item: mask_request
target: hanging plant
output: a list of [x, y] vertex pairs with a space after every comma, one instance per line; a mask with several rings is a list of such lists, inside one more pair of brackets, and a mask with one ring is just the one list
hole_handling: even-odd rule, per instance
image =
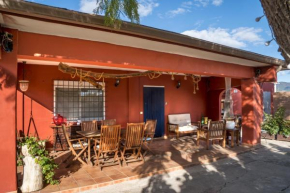
[[[35, 158], [35, 163], [39, 164], [41, 167], [44, 181], [50, 184], [54, 185], [59, 183], [59, 181], [54, 179], [55, 173], [54, 169], [55, 170], [58, 166], [59, 165], [55, 164], [53, 159], [45, 149], [44, 145], [43, 145], [45, 141], [37, 140], [37, 138], [35, 137], [26, 137], [19, 141], [18, 140], [18, 145], [21, 147], [27, 145], [28, 151], [30, 155], [34, 158]], [[21, 158], [22, 156], [20, 154], [20, 160], [19, 158], [17, 163], [22, 164]]]

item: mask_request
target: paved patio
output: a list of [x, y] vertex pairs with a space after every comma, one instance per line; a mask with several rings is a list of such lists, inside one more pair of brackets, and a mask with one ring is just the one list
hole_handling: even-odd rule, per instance
[[168, 193], [192, 193], [190, 192], [199, 193], [276, 193], [280, 192], [286, 193], [290, 193], [290, 158], [290, 143], [281, 141], [268, 140], [266, 144], [263, 139], [262, 144], [263, 147], [232, 157], [219, 160], [215, 162], [187, 168], [163, 174], [159, 174], [141, 179], [128, 181], [121, 183], [90, 190], [82, 193], [106, 193], [111, 192], [116, 189], [118, 193], [145, 193], [149, 192]]
[[[65, 168], [65, 164], [60, 164], [59, 168], [56, 172], [56, 177], [61, 180], [59, 185], [47, 185], [39, 192], [78, 192], [97, 188], [122, 182], [147, 177], [156, 174], [160, 174], [182, 169], [190, 166], [209, 163], [210, 162], [214, 162], [220, 159], [230, 157], [234, 157], [238, 154], [250, 151], [258, 148], [262, 146], [249, 147], [251, 146], [236, 146], [233, 148], [227, 147], [223, 148], [217, 144], [212, 145], [210, 150], [206, 150], [203, 143], [198, 147], [196, 146], [196, 142], [194, 138], [190, 136], [185, 136], [178, 139], [155, 140], [151, 147], [155, 155], [147, 154], [145, 163], [141, 162], [137, 162], [131, 163], [127, 166], [120, 167], [119, 165], [106, 167], [101, 171], [98, 167], [85, 166], [78, 163], [77, 161], [72, 163], [69, 168]], [[60, 163], [68, 157], [68, 152], [62, 152], [56, 158], [56, 162]], [[18, 178], [19, 186], [21, 186], [22, 178], [22, 168], [18, 167]]]

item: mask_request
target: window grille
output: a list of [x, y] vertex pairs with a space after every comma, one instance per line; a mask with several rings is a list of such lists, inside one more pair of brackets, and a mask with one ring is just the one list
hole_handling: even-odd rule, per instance
[[105, 91], [96, 88], [87, 82], [83, 82], [81, 86], [78, 81], [54, 80], [54, 115], [60, 114], [68, 120], [66, 121], [79, 121], [77, 120], [85, 121], [96, 120], [100, 121], [105, 119]]

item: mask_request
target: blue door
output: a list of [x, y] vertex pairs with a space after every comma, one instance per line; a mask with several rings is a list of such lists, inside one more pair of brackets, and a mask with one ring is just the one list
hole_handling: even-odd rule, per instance
[[144, 87], [143, 91], [144, 109], [144, 121], [146, 121], [146, 119], [157, 119], [157, 124], [155, 133], [155, 137], [160, 137], [164, 135], [164, 107], [165, 103], [164, 94], [164, 87]]

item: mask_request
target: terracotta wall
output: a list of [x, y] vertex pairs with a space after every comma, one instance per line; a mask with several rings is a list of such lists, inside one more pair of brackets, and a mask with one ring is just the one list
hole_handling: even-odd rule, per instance
[[18, 35], [18, 31], [14, 30], [6, 30], [13, 33], [14, 50], [10, 53], [6, 53], [1, 50], [0, 69], [0, 133], [0, 143], [1, 141], [0, 150], [0, 155], [1, 159], [0, 164], [0, 192], [8, 192], [17, 190], [16, 169], [16, 118], [16, 97], [17, 75], [17, 58], [18, 40], [17, 42]]
[[261, 87], [257, 81], [253, 78], [252, 79], [248, 79], [242, 80], [241, 90], [242, 92], [242, 122], [243, 136], [242, 141], [243, 139], [243, 143], [251, 144], [255, 144], [260, 143], [261, 137], [261, 125], [263, 114], [263, 110], [262, 91]]
[[[177, 113], [190, 113], [193, 121], [199, 121], [202, 115], [206, 115], [206, 86], [204, 78], [199, 85], [200, 89], [194, 96], [192, 82], [189, 78], [186, 82], [182, 76], [176, 76], [174, 81], [171, 80], [171, 76], [163, 75], [157, 79], [152, 80], [147, 77], [134, 78], [128, 79], [122, 79], [118, 87], [114, 86], [115, 80], [111, 79], [105, 80], [106, 88], [105, 92], [106, 98], [106, 118], [109, 119], [113, 118], [124, 127], [125, 127], [127, 122], [139, 122], [143, 121], [143, 115], [139, 113], [143, 111], [143, 85], [165, 86], [165, 100], [167, 104], [165, 107], [165, 123], [167, 123], [167, 115]], [[38, 132], [39, 132], [40, 138], [52, 140], [52, 130], [50, 127], [52, 121], [53, 101], [53, 80], [73, 80], [70, 76], [59, 71], [56, 66], [30, 65], [25, 65], [26, 77], [30, 82], [28, 91], [25, 94], [25, 109], [24, 113], [25, 119], [24, 128], [27, 131], [31, 106], [31, 100], [33, 105], [33, 114]], [[17, 96], [17, 100], [19, 104], [17, 110], [17, 129], [22, 131], [22, 93], [18, 91]], [[19, 79], [22, 79], [22, 64], [19, 64]], [[176, 90], [176, 85], [179, 78], [181, 82], [181, 87]], [[103, 72], [105, 70], [87, 69], [88, 70]], [[109, 71], [112, 73], [120, 73], [125, 71]], [[34, 131], [33, 126], [31, 131]]]
[[122, 46], [99, 42], [89, 41], [71, 38], [67, 38], [55, 36], [36, 34], [24, 32], [20, 32], [19, 42], [20, 44], [19, 53], [19, 57], [25, 60], [29, 59], [38, 60], [85, 64], [96, 65], [100, 65], [116, 67], [164, 71], [214, 76], [220, 77], [251, 78], [254, 74], [253, 68], [246, 66], [239, 65], [202, 59], [183, 56], [176, 54], [172, 54], [148, 50]]

